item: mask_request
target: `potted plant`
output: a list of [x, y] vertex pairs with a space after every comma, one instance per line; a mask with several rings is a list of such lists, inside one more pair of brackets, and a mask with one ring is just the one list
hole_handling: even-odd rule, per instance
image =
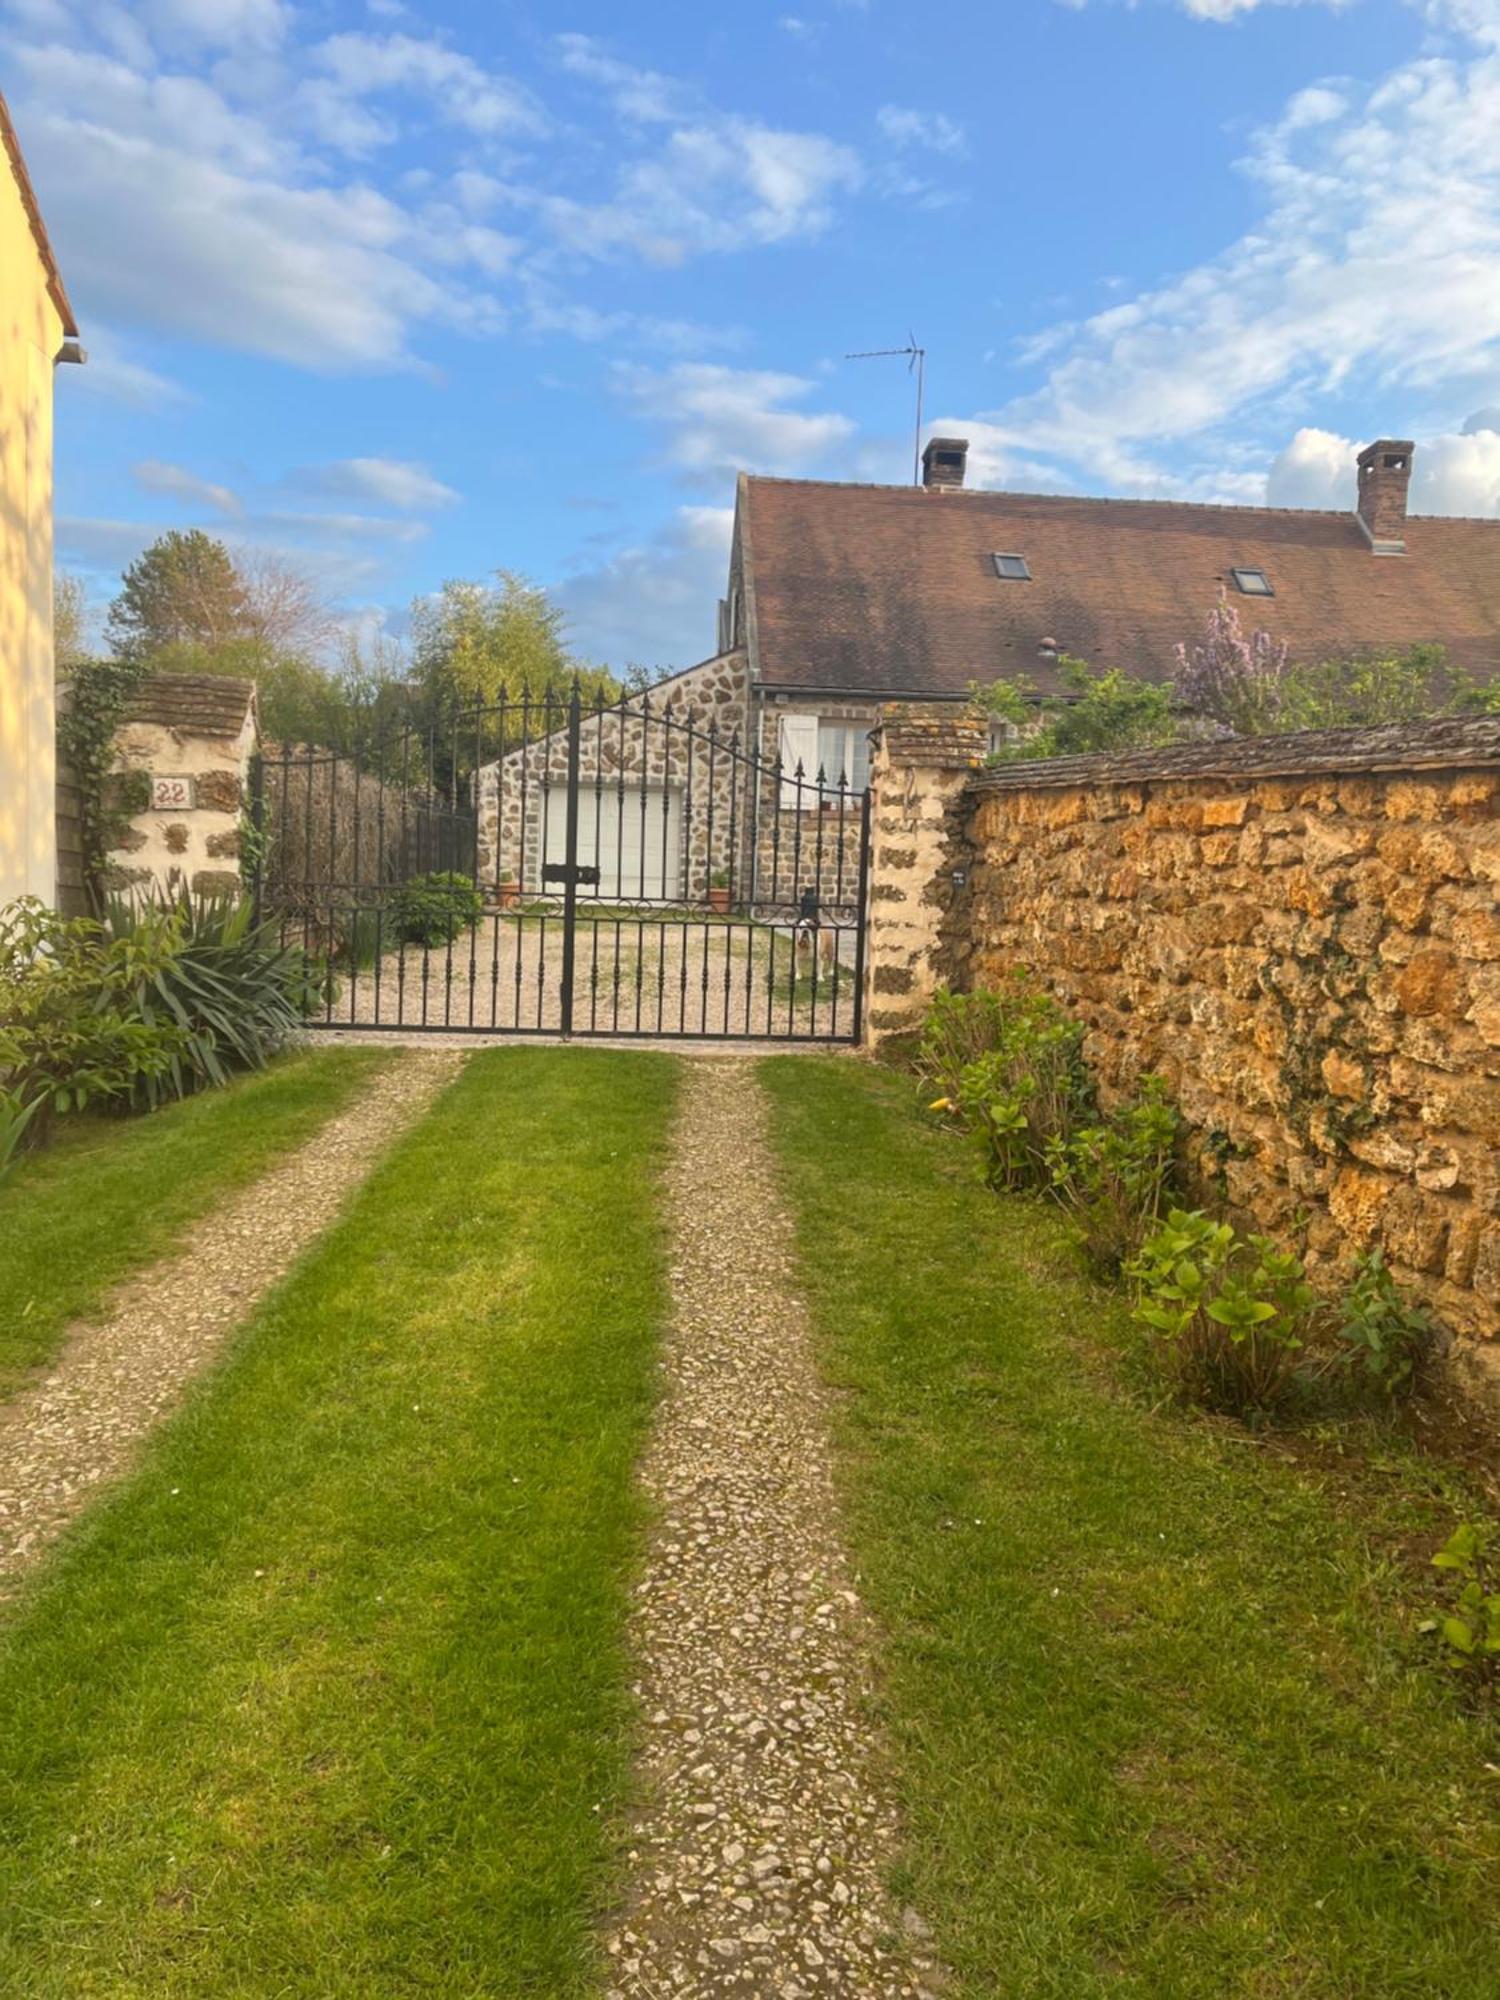
[[500, 909], [507, 910], [516, 907], [520, 899], [520, 884], [514, 874], [507, 872], [498, 885], [498, 901]]
[[730, 907], [731, 888], [729, 871], [723, 869], [716, 869], [710, 875], [708, 881], [708, 904], [711, 911], [717, 914], [728, 914]]

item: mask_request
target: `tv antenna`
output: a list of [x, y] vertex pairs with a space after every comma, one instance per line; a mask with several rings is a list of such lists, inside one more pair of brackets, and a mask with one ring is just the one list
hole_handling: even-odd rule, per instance
[[909, 334], [908, 343], [903, 347], [878, 350], [869, 350], [846, 354], [845, 359], [905, 357], [908, 361], [908, 374], [915, 374], [916, 406], [913, 464], [913, 484], [920, 484], [921, 436], [922, 432], [925, 361], [926, 350], [915, 342], [914, 334]]

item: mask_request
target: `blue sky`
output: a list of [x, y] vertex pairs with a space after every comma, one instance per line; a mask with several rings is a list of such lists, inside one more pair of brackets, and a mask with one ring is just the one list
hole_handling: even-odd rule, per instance
[[0, 0], [6, 88], [92, 358], [59, 374], [59, 554], [105, 601], [119, 566], [165, 526], [196, 524], [307, 564], [350, 617], [400, 630], [405, 605], [444, 578], [516, 567], [558, 590], [583, 653], [600, 661], [684, 664], [710, 650], [737, 469], [896, 481], [909, 476], [911, 396], [900, 362], [844, 362], [846, 350], [923, 341], [930, 418], [973, 439], [972, 476], [990, 486], [1346, 506], [1356, 446], [1378, 433], [1417, 437], [1416, 507], [1500, 513], [1500, 0], [788, 0], [786, 5], [400, 4], [400, 0]]

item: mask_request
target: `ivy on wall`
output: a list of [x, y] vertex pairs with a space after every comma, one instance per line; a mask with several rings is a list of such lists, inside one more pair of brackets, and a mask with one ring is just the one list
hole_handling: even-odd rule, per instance
[[77, 787], [83, 875], [88, 902], [96, 912], [102, 912], [107, 898], [109, 858], [131, 816], [147, 799], [138, 795], [150, 782], [141, 772], [121, 778], [113, 773], [116, 733], [149, 669], [143, 664], [105, 658], [78, 663], [68, 677], [66, 701], [59, 710], [56, 735], [59, 759], [70, 770]]

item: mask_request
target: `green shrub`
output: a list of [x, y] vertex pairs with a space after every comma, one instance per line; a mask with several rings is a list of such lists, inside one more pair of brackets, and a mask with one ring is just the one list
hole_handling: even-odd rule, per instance
[[113, 943], [154, 936], [166, 925], [173, 945], [160, 962], [142, 966], [131, 995], [141, 1021], [175, 1027], [181, 1039], [164, 1074], [142, 1078], [136, 1094], [148, 1105], [222, 1083], [233, 1070], [261, 1068], [303, 1021], [322, 1006], [325, 995], [324, 973], [298, 946], [278, 947], [268, 926], [256, 926], [249, 898], [196, 897], [184, 892], [177, 897], [111, 905], [105, 925]]
[[1410, 1393], [1435, 1350], [1436, 1324], [1426, 1310], [1405, 1304], [1377, 1247], [1362, 1258], [1342, 1304], [1342, 1320], [1337, 1330], [1347, 1359], [1381, 1395], [1393, 1400]]
[[[981, 1177], [994, 1187], [1047, 1187], [1051, 1180], [1050, 1155], [1056, 1142], [1069, 1142], [1092, 1107], [1092, 1095], [1081, 1052], [1084, 1028], [1022, 974], [997, 991], [978, 995], [948, 996], [919, 1059], [928, 1077], [943, 1081], [957, 1076], [933, 1106], [958, 1115], [979, 1150]], [[964, 1047], [978, 1048], [965, 1062], [956, 1062]]]
[[1138, 1288], [1135, 1318], [1156, 1336], [1159, 1351], [1182, 1393], [1207, 1408], [1240, 1416], [1273, 1409], [1289, 1390], [1317, 1305], [1299, 1259], [1261, 1235], [1240, 1238], [1228, 1223], [1216, 1223], [1200, 1212], [1172, 1209], [1164, 1226], [1149, 1238], [1128, 1269]]
[[438, 871], [410, 879], [393, 892], [388, 903], [388, 921], [393, 940], [426, 947], [445, 945], [454, 941], [462, 930], [476, 925], [483, 911], [483, 899], [468, 876], [453, 871]]
[[29, 897], [0, 912], [0, 1086], [27, 1117], [29, 1134], [37, 1137], [51, 1117], [101, 1103], [125, 1103], [157, 1087], [182, 1057], [187, 1038], [181, 1026], [168, 1017], [146, 1018], [137, 1005], [138, 991], [166, 967], [178, 946], [173, 919], [160, 912], [129, 935], [111, 939], [94, 919], [64, 919]]
[[1432, 1559], [1434, 1566], [1450, 1574], [1461, 1585], [1451, 1606], [1423, 1623], [1423, 1631], [1437, 1633], [1443, 1645], [1448, 1666], [1489, 1683], [1500, 1673], [1500, 1571], [1491, 1552], [1493, 1532], [1488, 1523], [1463, 1523]]
[[1097, 671], [1082, 660], [1062, 654], [1055, 668], [1067, 694], [1041, 696], [1024, 676], [971, 687], [971, 694], [997, 719], [1028, 732], [994, 753], [989, 761], [995, 764], [1143, 748], [1173, 742], [1179, 734], [1171, 686], [1139, 679], [1118, 668]]
[[939, 987], [925, 1017], [916, 1056], [916, 1067], [924, 1083], [948, 1096], [957, 1096], [962, 1072], [967, 1065], [999, 1044], [1006, 1019], [1006, 996], [989, 988], [959, 994]]
[[1068, 1138], [1057, 1138], [1047, 1150], [1052, 1192], [1069, 1213], [1077, 1239], [1092, 1270], [1101, 1277], [1113, 1277], [1139, 1253], [1146, 1238], [1158, 1228], [1170, 1187], [1181, 1120], [1160, 1077], [1143, 1076], [1137, 1096], [1112, 1112], [1102, 1123], [1084, 1126]]

